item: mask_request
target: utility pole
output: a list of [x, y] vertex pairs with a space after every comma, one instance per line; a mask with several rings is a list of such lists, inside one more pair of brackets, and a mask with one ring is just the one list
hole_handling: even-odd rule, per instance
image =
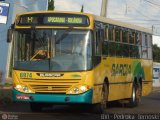
[[101, 12], [100, 16], [105, 17], [107, 16], [107, 8], [108, 0], [102, 0], [101, 8]]
[[155, 29], [154, 25], [152, 25], [152, 33], [154, 33], [154, 29]]
[[82, 14], [84, 11], [84, 6], [82, 5], [81, 10]]

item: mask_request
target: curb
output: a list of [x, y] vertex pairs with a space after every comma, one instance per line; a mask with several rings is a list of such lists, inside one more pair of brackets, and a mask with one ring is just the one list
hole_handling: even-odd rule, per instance
[[160, 87], [154, 87], [152, 90], [152, 92], [160, 91]]
[[0, 90], [7, 90], [12, 89], [12, 87], [0, 87]]

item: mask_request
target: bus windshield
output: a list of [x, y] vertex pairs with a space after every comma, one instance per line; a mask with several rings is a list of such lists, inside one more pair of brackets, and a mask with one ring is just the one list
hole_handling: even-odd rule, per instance
[[91, 61], [92, 55], [91, 34], [92, 33], [88, 30], [63, 29], [17, 29], [14, 34], [14, 69], [26, 70], [31, 71], [82, 71], [86, 70], [91, 69], [92, 65], [92, 59]]

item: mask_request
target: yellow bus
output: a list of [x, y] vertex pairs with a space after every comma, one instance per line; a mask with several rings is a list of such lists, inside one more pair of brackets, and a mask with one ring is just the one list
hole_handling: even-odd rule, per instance
[[91, 106], [99, 113], [104, 113], [106, 109], [107, 103], [111, 101], [122, 100], [128, 101], [128, 104], [132, 107], [137, 106], [140, 101], [141, 96], [146, 96], [151, 92], [152, 88], [152, 31], [144, 28], [93, 15], [84, 13], [55, 11], [41, 11], [39, 12], [30, 12], [17, 15], [14, 23], [8, 33], [8, 42], [13, 41], [13, 55], [14, 59], [13, 66], [13, 100], [17, 102], [29, 102], [32, 111], [40, 111], [45, 105], [52, 104], [82, 104]]

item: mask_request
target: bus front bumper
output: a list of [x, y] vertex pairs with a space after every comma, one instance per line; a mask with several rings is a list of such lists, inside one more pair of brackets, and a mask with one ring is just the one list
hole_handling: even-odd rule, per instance
[[28, 94], [22, 93], [14, 89], [13, 88], [12, 94], [13, 92], [13, 101], [16, 102], [41, 102], [56, 103], [63, 103], [70, 104], [68, 103], [73, 104], [71, 103], [75, 104], [73, 103], [80, 104], [91, 104], [92, 102], [92, 100], [93, 90], [90, 90], [82, 94], [75, 95], [61, 94], [37, 94], [39, 93], [33, 94]]

